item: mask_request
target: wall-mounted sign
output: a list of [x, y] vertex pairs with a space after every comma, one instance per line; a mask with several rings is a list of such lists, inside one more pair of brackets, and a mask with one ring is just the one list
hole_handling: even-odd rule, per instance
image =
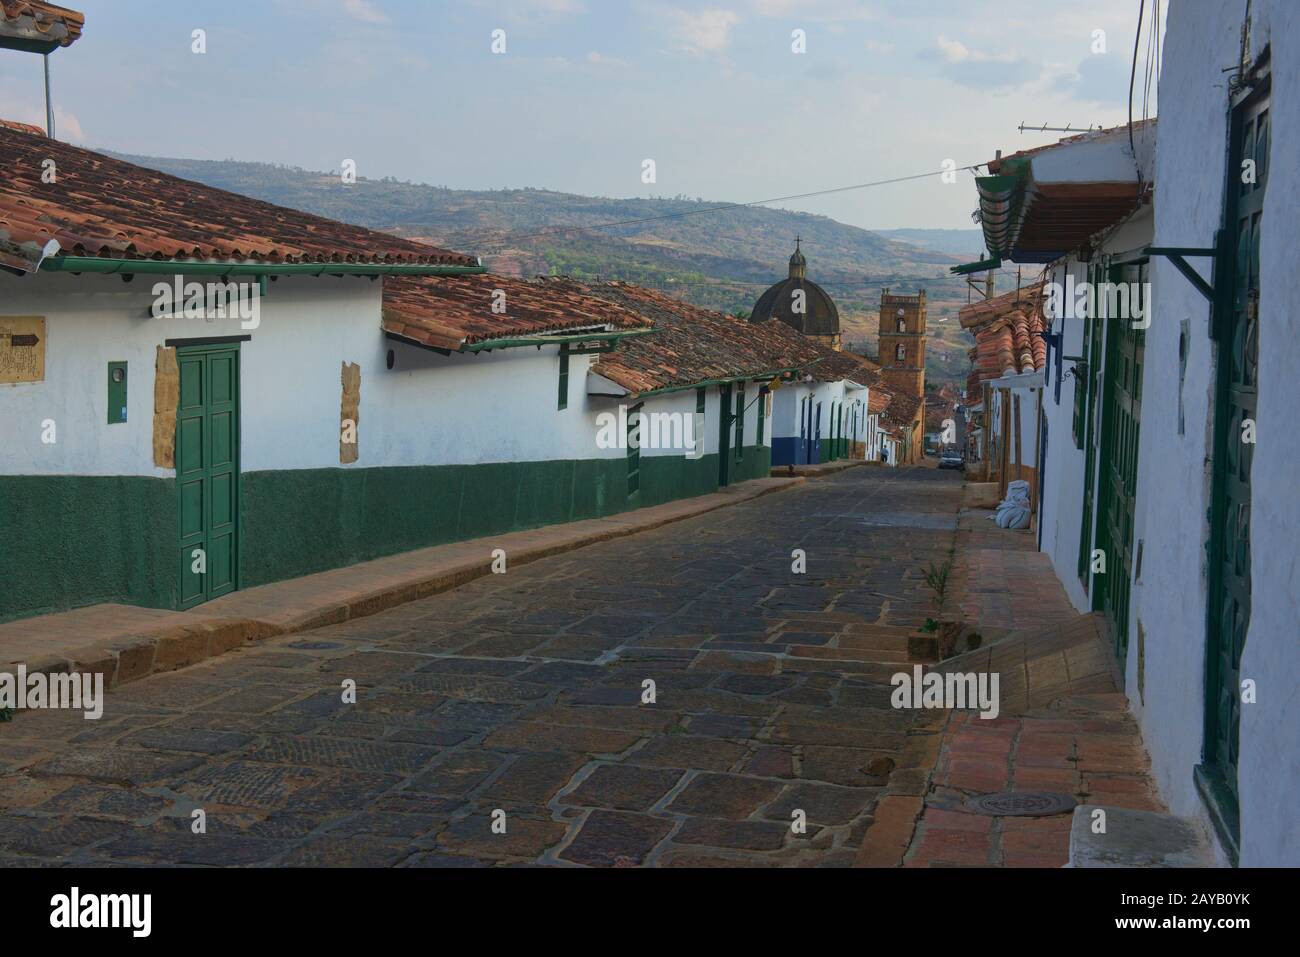
[[45, 319], [41, 317], [12, 317], [0, 316], [0, 383], [19, 383], [44, 381], [45, 339]]

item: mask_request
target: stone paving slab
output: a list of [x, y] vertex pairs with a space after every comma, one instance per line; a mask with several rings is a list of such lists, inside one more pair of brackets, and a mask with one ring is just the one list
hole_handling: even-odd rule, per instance
[[[961, 486], [956, 476], [931, 470], [854, 469], [768, 497], [540, 560], [378, 613], [266, 639], [189, 667], [126, 684], [108, 696], [99, 722], [68, 712], [26, 712], [0, 727], [0, 860], [15, 865], [349, 866], [847, 866], [891, 795], [913, 788], [923, 768], [933, 767], [939, 734], [934, 714], [892, 708], [886, 674], [898, 668], [907, 636], [936, 611], [920, 570], [952, 549], [952, 528], [885, 528], [836, 518], [847, 513], [956, 512]], [[791, 569], [794, 548], [806, 551], [806, 573]], [[192, 815], [206, 814], [206, 833], [193, 832]], [[355, 704], [342, 696], [355, 681]]]

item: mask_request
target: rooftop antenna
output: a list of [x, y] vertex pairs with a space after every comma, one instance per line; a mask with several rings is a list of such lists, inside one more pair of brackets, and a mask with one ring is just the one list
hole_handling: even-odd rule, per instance
[[1022, 122], [1018, 128], [1020, 133], [1033, 132], [1048, 132], [1071, 133], [1076, 134], [1103, 130], [1105, 128], [1101, 124], [1091, 125], [1083, 129], [1074, 127], [1069, 123], [1064, 127], [1051, 126], [1046, 124], [1039, 126], [1028, 125]]

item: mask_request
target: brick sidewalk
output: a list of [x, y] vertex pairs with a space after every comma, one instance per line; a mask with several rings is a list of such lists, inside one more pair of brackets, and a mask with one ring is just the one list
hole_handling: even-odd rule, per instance
[[966, 509], [959, 519], [957, 565], [954, 570], [954, 601], [964, 620], [992, 630], [1009, 629], [1010, 635], [988, 647], [953, 658], [934, 669], [945, 672], [999, 672], [1002, 711], [996, 719], [983, 719], [973, 712], [948, 712], [935, 728], [925, 749], [935, 757], [928, 774], [892, 778], [857, 857], [858, 866], [888, 867], [986, 866], [1060, 867], [1068, 863], [1071, 813], [1042, 817], [995, 817], [964, 810], [963, 803], [972, 796], [1008, 791], [1048, 791], [1072, 795], [1079, 803], [1102, 804], [1147, 811], [1164, 811], [1136, 723], [1121, 692], [1100, 616], [1078, 614], [1070, 605], [1046, 555], [1035, 551], [1031, 534], [996, 528], [981, 509]]
[[31, 671], [102, 673], [109, 688], [155, 674], [181, 669], [255, 641], [352, 620], [454, 588], [490, 573], [492, 549], [504, 548], [510, 568], [596, 543], [656, 528], [798, 485], [803, 478], [762, 478], [734, 485], [718, 492], [610, 516], [422, 549], [233, 593], [184, 612], [111, 604], [102, 604], [0, 625], [0, 663], [11, 670], [23, 664]]

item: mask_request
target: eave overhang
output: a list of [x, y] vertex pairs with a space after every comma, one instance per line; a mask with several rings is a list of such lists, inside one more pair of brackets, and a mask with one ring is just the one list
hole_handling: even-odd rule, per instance
[[[1150, 184], [1139, 179], [1138, 167], [1149, 168], [1154, 149], [1156, 126], [1153, 121], [1136, 128], [1132, 139], [1139, 159], [1135, 159], [1126, 127], [1075, 137], [1057, 144], [1002, 159], [989, 163], [990, 176], [976, 178], [983, 232], [990, 259], [1003, 259], [1021, 263], [1048, 264], [1086, 245], [1092, 237], [1128, 217], [1147, 197]], [[978, 271], [972, 266], [954, 268], [953, 273]]]
[[455, 353], [470, 354], [531, 346], [537, 348], [555, 345], [592, 344], [591, 352], [613, 352], [618, 342], [624, 339], [653, 334], [656, 330], [652, 328], [612, 331], [593, 331], [571, 334], [553, 334], [509, 337], [481, 340], [470, 343], [466, 340], [448, 341], [445, 348], [415, 339], [396, 332], [384, 330], [387, 339], [446, 355]]
[[949, 268], [951, 274], [958, 275], [970, 275], [976, 273], [999, 269], [1002, 264], [1002, 259], [996, 255], [990, 258]]
[[427, 276], [450, 276], [486, 273], [486, 267], [479, 265], [474, 266], [351, 262], [319, 262], [281, 263], [242, 261], [135, 259], [56, 255], [40, 261], [40, 271], [124, 275], [293, 276], [365, 276], [369, 277], [406, 275]]

